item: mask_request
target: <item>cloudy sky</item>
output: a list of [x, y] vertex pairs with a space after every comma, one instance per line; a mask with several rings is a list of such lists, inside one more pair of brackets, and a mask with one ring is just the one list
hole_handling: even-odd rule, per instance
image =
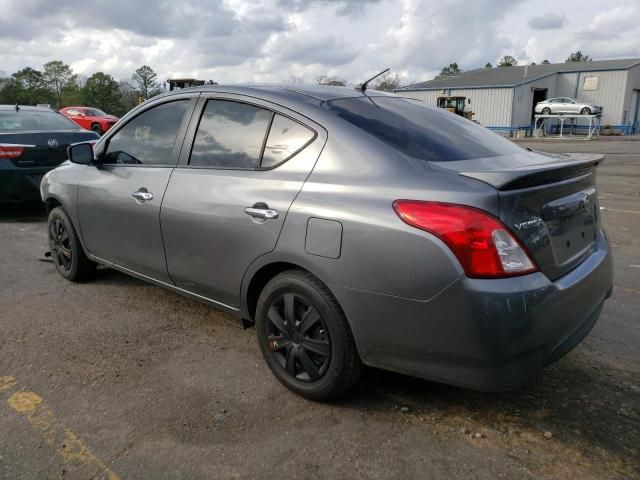
[[168, 1], [112, 0], [99, 2], [88, 0], [0, 0], [0, 73], [9, 74], [28, 65], [39, 69], [46, 60], [61, 59], [83, 76], [101, 70], [119, 79], [128, 78], [139, 65], [148, 64], [164, 79], [170, 77], [192, 77], [221, 82], [281, 82], [295, 76], [311, 81], [320, 74], [339, 77], [355, 84], [387, 66], [408, 80], [429, 80], [445, 65], [456, 61], [464, 70], [482, 66], [488, 61], [495, 64], [502, 55], [511, 54], [521, 62], [563, 61], [569, 52], [579, 49], [597, 59], [640, 57], [640, 2], [633, 0], [603, 2], [599, 0], [407, 0], [176, 0]]

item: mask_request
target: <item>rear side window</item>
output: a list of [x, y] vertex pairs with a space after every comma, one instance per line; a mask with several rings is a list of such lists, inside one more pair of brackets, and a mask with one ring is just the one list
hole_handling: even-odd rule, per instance
[[199, 124], [192, 150], [189, 165], [197, 167], [205, 167], [250, 169], [257, 168], [260, 164], [260, 159], [267, 131], [273, 115], [272, 111], [244, 103], [222, 100], [209, 100], [206, 105]]
[[315, 134], [313, 131], [295, 121], [283, 116], [276, 114], [274, 117], [264, 151], [261, 166], [265, 168], [270, 168], [275, 166], [284, 162], [301, 150], [314, 138]]
[[176, 138], [188, 105], [188, 100], [185, 99], [162, 104], [151, 108], [137, 116], [117, 131], [113, 137], [109, 140], [104, 163], [109, 164], [142, 165], [175, 165], [178, 161], [173, 155], [173, 149]]
[[0, 132], [19, 131], [36, 131], [59, 130], [77, 130], [78, 126], [70, 120], [56, 112], [43, 110], [41, 111], [21, 109], [17, 112], [14, 110], [8, 110], [0, 111]]
[[439, 162], [498, 156], [522, 152], [521, 148], [478, 124], [465, 119], [455, 114], [428, 105], [422, 102], [399, 97], [357, 97], [326, 102], [322, 105], [334, 114], [356, 126], [395, 149], [407, 155], [424, 160]]

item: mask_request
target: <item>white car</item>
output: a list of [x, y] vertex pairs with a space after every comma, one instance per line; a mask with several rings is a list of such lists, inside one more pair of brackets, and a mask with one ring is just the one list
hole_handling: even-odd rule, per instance
[[548, 99], [538, 103], [535, 107], [535, 113], [544, 115], [555, 114], [570, 114], [593, 115], [598, 115], [602, 113], [602, 106], [598, 106], [588, 103], [580, 102], [574, 99], [566, 97], [558, 97], [554, 98]]

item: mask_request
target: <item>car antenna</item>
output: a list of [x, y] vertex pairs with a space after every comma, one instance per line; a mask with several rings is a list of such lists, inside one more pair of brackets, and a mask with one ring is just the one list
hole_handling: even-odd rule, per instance
[[359, 90], [363, 92], [366, 90], [368, 83], [387, 72], [391, 69], [390, 68], [386, 68], [386, 69], [375, 75], [364, 82], [363, 83], [356, 86], [356, 90]]
[[18, 112], [19, 112], [20, 108], [17, 102], [15, 105], [15, 111]]

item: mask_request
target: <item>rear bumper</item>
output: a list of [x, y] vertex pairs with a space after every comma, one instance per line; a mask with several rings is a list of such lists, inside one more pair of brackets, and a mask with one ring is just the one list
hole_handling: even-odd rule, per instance
[[0, 168], [0, 203], [13, 203], [27, 201], [34, 201], [41, 200], [40, 195], [40, 184], [43, 176], [55, 167], [29, 168], [19, 168]]
[[474, 279], [463, 276], [433, 298], [425, 302], [336, 287], [332, 287], [349, 320], [362, 359], [368, 365], [455, 385], [481, 390], [506, 390], [524, 384], [545, 366], [570, 351], [588, 334], [598, 319], [605, 299], [610, 295], [612, 287], [612, 261], [606, 237], [600, 232], [595, 252], [575, 269], [552, 283], [542, 272], [500, 280]]

